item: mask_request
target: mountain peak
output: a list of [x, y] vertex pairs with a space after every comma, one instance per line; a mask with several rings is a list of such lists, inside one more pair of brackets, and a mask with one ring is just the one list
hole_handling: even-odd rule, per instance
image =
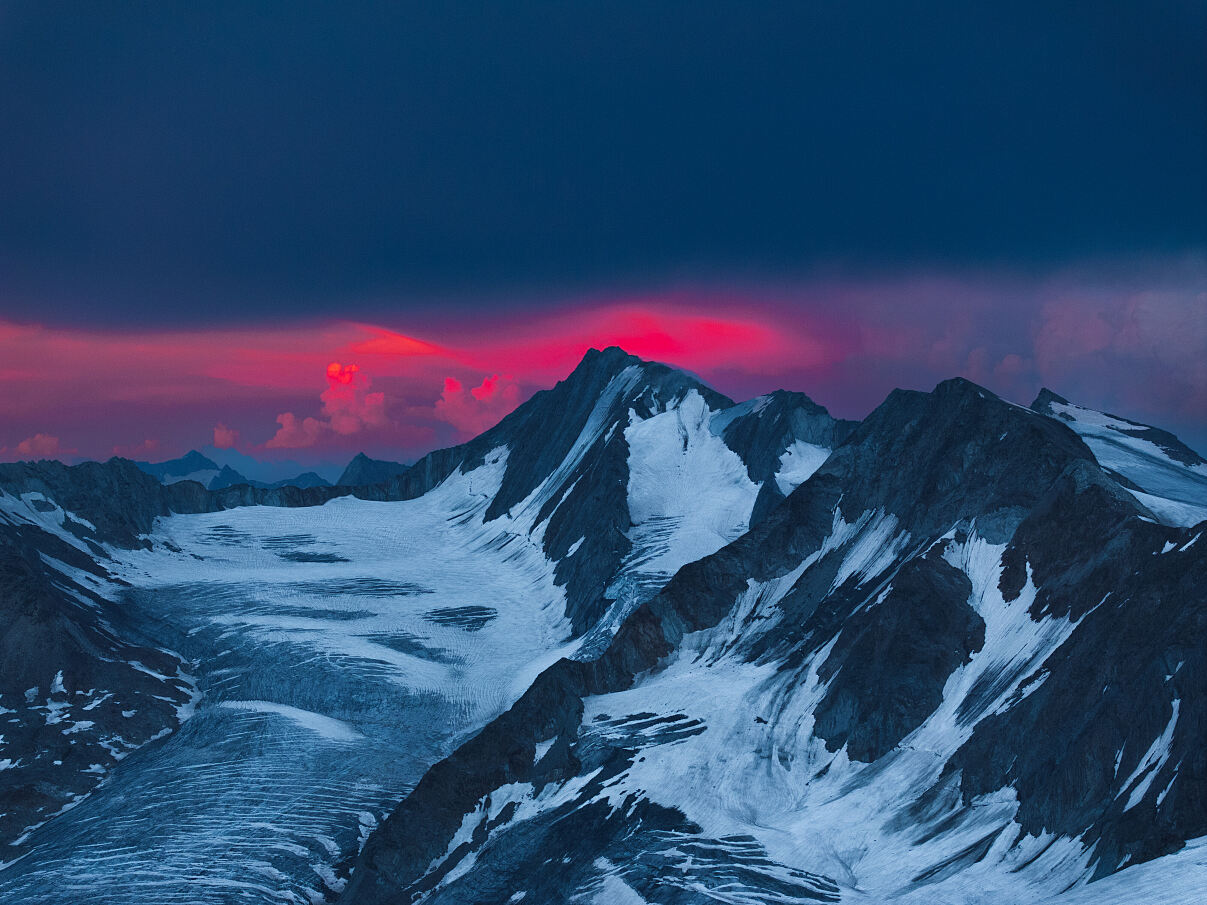
[[408, 471], [409, 466], [396, 462], [372, 459], [362, 451], [357, 453], [345, 468], [336, 482], [336, 486], [358, 486], [380, 484]]
[[974, 396], [984, 399], [1001, 400], [996, 394], [974, 382], [963, 377], [953, 377], [940, 382], [933, 390], [934, 395], [941, 398], [949, 398], [953, 397], [970, 398]]
[[210, 459], [194, 448], [176, 461], [180, 465], [188, 466], [192, 470], [200, 470], [219, 467]]
[[1031, 403], [1030, 408], [1034, 411], [1046, 414], [1050, 413], [1051, 404], [1069, 405], [1069, 400], [1063, 397], [1046, 387], [1042, 387], [1035, 400]]
[[638, 365], [647, 364], [643, 360], [630, 354], [618, 346], [610, 346], [601, 350], [593, 347], [587, 351], [567, 379], [571, 379], [582, 372], [604, 372], [612, 374], [616, 373], [631, 365]]
[[219, 467], [215, 462], [198, 451], [193, 449], [180, 458], [153, 463], [143, 461], [135, 462], [135, 466], [146, 473], [162, 481], [168, 481], [194, 475], [199, 477], [204, 473], [215, 473], [219, 472]]

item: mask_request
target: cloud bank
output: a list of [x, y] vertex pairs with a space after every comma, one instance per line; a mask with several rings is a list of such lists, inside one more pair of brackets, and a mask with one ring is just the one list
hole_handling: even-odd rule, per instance
[[863, 417], [895, 386], [928, 389], [947, 376], [964, 375], [1017, 402], [1028, 403], [1042, 384], [1085, 404], [1167, 427], [1201, 450], [1207, 442], [1207, 258], [1189, 258], [1109, 273], [1067, 271], [1045, 277], [933, 274], [869, 280], [691, 286], [568, 300], [556, 313], [502, 304], [468, 317], [436, 310], [408, 325], [341, 321], [239, 329], [156, 332], [62, 330], [0, 321], [0, 455], [8, 459], [45, 455], [105, 457], [118, 450], [170, 456], [204, 444], [270, 458], [298, 449], [314, 460], [337, 461], [360, 449], [387, 458], [412, 458], [436, 446], [459, 442], [490, 427], [528, 396], [564, 377], [590, 346], [619, 345], [632, 353], [687, 369], [736, 399], [781, 387], [802, 390], [843, 417]]

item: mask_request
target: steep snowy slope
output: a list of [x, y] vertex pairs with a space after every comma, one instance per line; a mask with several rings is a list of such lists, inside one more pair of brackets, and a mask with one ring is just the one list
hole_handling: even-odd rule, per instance
[[[896, 391], [780, 505], [740, 539], [679, 571], [662, 592], [632, 612], [597, 659], [560, 661], [541, 674], [516, 705], [433, 769], [366, 844], [345, 895], [349, 902], [728, 902], [809, 901], [1028, 902], [1168, 853], [1207, 832], [1206, 695], [1207, 557], [1198, 528], [1166, 526], [1104, 472], [1080, 438], [1066, 427], [957, 379], [927, 394]], [[1181, 894], [1207, 877], [1183, 870]]]
[[1032, 409], [1065, 422], [1083, 438], [1101, 465], [1110, 472], [1152, 512], [1169, 524], [1189, 526], [1207, 518], [1207, 461], [1168, 432], [1143, 424], [1075, 405], [1045, 388], [1032, 404]]

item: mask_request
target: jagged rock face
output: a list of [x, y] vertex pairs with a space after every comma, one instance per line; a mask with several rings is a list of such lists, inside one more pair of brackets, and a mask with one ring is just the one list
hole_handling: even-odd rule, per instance
[[184, 664], [172, 654], [135, 641], [139, 635], [123, 622], [123, 613], [104, 595], [120, 590], [107, 571], [72, 533], [53, 530], [55, 521], [67, 517], [58, 507], [35, 494], [24, 501], [0, 496], [0, 827], [8, 860], [27, 851], [26, 841], [33, 830], [83, 798], [130, 752], [178, 726], [194, 694]]
[[[1189, 529], [1163, 525], [1097, 461], [1080, 436], [1057, 421], [1004, 402], [966, 381], [948, 381], [931, 393], [895, 392], [802, 484], [744, 535], [712, 555], [684, 566], [658, 595], [631, 613], [598, 658], [561, 661], [543, 673], [513, 708], [430, 772], [366, 844], [344, 898], [352, 902], [575, 901], [705, 902], [722, 893], [755, 902], [772, 895], [824, 899], [857, 888], [865, 895], [942, 903], [988, 894], [997, 902], [1023, 902], [1172, 850], [1204, 832], [1203, 717], [1191, 700], [1203, 698], [1204, 524]], [[694, 873], [693, 849], [712, 853], [706, 877]], [[656, 839], [644, 834], [647, 818], [660, 828]]]
[[830, 752], [846, 748], [852, 759], [870, 763], [888, 753], [942, 704], [944, 683], [954, 671], [984, 646], [985, 622], [968, 603], [973, 588], [966, 575], [933, 552], [905, 562], [871, 608], [857, 608], [837, 625], [809, 629], [815, 638], [837, 638], [817, 673], [827, 690], [815, 709], [814, 731]]
[[[1178, 850], [1186, 840], [1207, 834], [1207, 748], [1202, 743], [1207, 722], [1203, 692], [1207, 679], [1207, 599], [1202, 580], [1207, 573], [1207, 551], [1199, 539], [1207, 524], [1181, 532], [1136, 517], [1127, 500], [1099, 484], [1066, 480], [1054, 489], [1052, 502], [1020, 527], [1011, 550], [1015, 562], [1027, 562], [1040, 589], [1031, 607], [1033, 616], [1060, 615], [1079, 621], [1069, 641], [1044, 663], [1034, 681], [1042, 683], [1013, 707], [982, 720], [949, 767], [959, 773], [961, 790], [966, 799], [1009, 785], [1019, 790], [1019, 822], [1028, 832], [1081, 835], [1096, 848], [1095, 876]], [[1021, 565], [1002, 575], [1005, 594], [1017, 594], [1024, 578]]]
[[781, 500], [814, 472], [825, 460], [833, 449], [842, 443], [857, 426], [857, 422], [833, 419], [827, 411], [804, 394], [782, 390], [745, 402], [718, 414], [714, 420], [713, 429], [719, 432], [728, 446], [738, 452], [747, 464], [750, 479], [762, 485], [750, 519], [751, 524], [758, 522]]
[[219, 471], [205, 486], [211, 490], [218, 490], [242, 484], [253, 486], [264, 486], [259, 482], [253, 482], [229, 466], [223, 466]]
[[383, 460], [375, 460], [359, 452], [349, 463], [336, 482], [337, 486], [358, 486], [383, 483], [396, 476], [406, 472], [409, 466], [400, 463]]

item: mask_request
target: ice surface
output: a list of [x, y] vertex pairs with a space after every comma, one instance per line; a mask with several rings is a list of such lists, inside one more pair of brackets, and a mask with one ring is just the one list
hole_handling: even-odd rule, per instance
[[[203, 696], [181, 730], [126, 757], [90, 797], [30, 834], [31, 854], [0, 870], [0, 901], [48, 905], [77, 902], [131, 905], [236, 902], [310, 903], [334, 892], [342, 882], [337, 868], [362, 845], [370, 827], [406, 794], [427, 767], [519, 697], [540, 670], [569, 650], [564, 594], [529, 525], [504, 518], [484, 524], [482, 514], [501, 477], [507, 452], [498, 449], [471, 475], [456, 474], [424, 498], [395, 504], [339, 498], [321, 507], [294, 509], [254, 507], [160, 520], [151, 551], [115, 551], [114, 569], [135, 588], [123, 602], [134, 623], [154, 627], [153, 645], [177, 649], [189, 660]], [[431, 619], [431, 613], [493, 612], [483, 620]], [[291, 561], [280, 553], [332, 554]], [[29, 518], [54, 516], [29, 510]]]
[[644, 552], [643, 571], [669, 576], [683, 565], [712, 553], [745, 531], [759, 487], [749, 479], [744, 461], [710, 430], [711, 411], [701, 396], [693, 389], [675, 408], [642, 421], [634, 416], [624, 434], [629, 447], [628, 501], [635, 545]]
[[624, 435], [629, 449], [627, 499], [632, 525], [627, 535], [633, 547], [606, 593], [616, 603], [584, 641], [581, 652], [598, 651], [622, 621], [637, 605], [653, 596], [682, 565], [711, 554], [746, 531], [759, 487], [749, 479], [745, 464], [719, 437], [715, 423], [718, 413], [712, 412], [695, 389], [666, 409], [642, 420], [632, 411]]
[[780, 457], [780, 467], [775, 477], [777, 486], [785, 496], [808, 479], [829, 457], [831, 450], [825, 447], [796, 439]]
[[316, 733], [323, 738], [338, 742], [353, 742], [365, 737], [346, 722], [311, 711], [287, 705], [264, 701], [227, 701], [221, 702], [217, 706], [231, 709], [278, 715], [291, 720], [297, 724]]

